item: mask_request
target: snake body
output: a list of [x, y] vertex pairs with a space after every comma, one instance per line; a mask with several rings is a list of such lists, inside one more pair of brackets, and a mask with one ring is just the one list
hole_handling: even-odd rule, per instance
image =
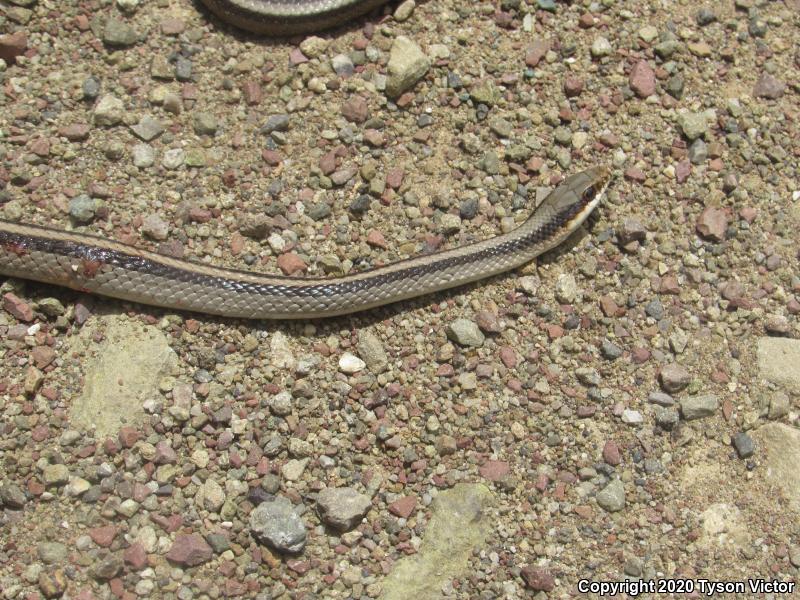
[[519, 266], [557, 245], [582, 224], [598, 204], [609, 182], [609, 171], [603, 167], [595, 167], [565, 179], [541, 204], [523, 224], [506, 234], [453, 249], [400, 261], [381, 267], [341, 277], [316, 279], [275, 276], [209, 266], [161, 255], [132, 246], [89, 235], [0, 221], [0, 274], [63, 286], [82, 291], [160, 307], [231, 317], [259, 319], [319, 318], [351, 313], [469, 283]]
[[387, 0], [201, 0], [209, 9], [221, 19], [238, 27], [256, 33], [277, 36], [285, 36], [330, 28], [362, 15], [374, 8], [387, 2]]

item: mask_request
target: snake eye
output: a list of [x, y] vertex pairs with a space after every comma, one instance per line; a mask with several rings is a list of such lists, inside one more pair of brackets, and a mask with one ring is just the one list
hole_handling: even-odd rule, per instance
[[583, 202], [588, 203], [595, 197], [596, 191], [594, 186], [589, 186], [583, 191], [582, 198]]

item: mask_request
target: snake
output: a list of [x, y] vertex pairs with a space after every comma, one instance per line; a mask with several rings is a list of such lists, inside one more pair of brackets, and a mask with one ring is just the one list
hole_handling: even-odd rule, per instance
[[519, 267], [558, 245], [587, 220], [602, 199], [610, 180], [610, 172], [606, 166], [597, 166], [565, 178], [541, 203], [522, 224], [507, 233], [451, 249], [422, 255], [339, 277], [315, 278], [280, 276], [220, 267], [179, 259], [92, 235], [0, 220], [0, 274], [62, 286], [80, 291], [163, 308], [228, 317], [252, 319], [311, 319], [343, 315], [463, 285]]
[[[597, 166], [566, 178], [517, 229], [486, 240], [338, 277], [322, 278], [298, 278], [223, 268], [175, 258], [96, 236], [0, 220], [0, 274], [162, 308], [235, 318], [262, 319], [311, 319], [344, 315], [459, 286], [516, 268], [560, 244], [589, 217], [602, 198], [611, 178], [607, 167]], [[214, 13], [230, 24], [253, 32], [278, 36], [327, 29], [366, 13], [387, 0], [201, 0]]]
[[273, 36], [286, 36], [328, 29], [361, 16], [380, 5], [386, 4], [388, 0], [201, 0], [211, 12], [224, 21], [242, 29], [255, 33]]

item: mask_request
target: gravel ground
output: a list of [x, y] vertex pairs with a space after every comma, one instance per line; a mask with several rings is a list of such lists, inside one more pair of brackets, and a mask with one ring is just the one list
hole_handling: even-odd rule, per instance
[[[3, 218], [96, 234], [198, 261], [297, 276], [344, 273], [496, 235], [526, 218], [533, 201], [567, 174], [603, 162], [616, 174], [596, 224], [521, 272], [361, 315], [318, 322], [250, 323], [156, 310], [5, 278], [0, 285], [0, 408], [0, 594], [5, 598], [479, 598], [579, 598], [581, 581], [688, 580], [696, 589], [674, 597], [700, 597], [699, 580], [795, 582], [800, 568], [800, 340], [800, 274], [796, 232], [800, 226], [800, 50], [800, 5], [797, 1], [692, 3], [526, 0], [405, 2], [331, 33], [289, 40], [264, 40], [229, 29], [188, 0], [2, 0], [0, 8], [0, 200]], [[791, 597], [737, 592], [726, 597]]]

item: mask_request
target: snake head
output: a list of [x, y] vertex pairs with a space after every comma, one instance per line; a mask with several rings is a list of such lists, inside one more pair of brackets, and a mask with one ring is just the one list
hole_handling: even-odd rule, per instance
[[550, 219], [554, 226], [566, 232], [571, 232], [578, 228], [592, 213], [600, 202], [611, 180], [610, 170], [604, 166], [597, 166], [568, 177], [545, 199], [537, 212], [544, 216], [545, 220]]

